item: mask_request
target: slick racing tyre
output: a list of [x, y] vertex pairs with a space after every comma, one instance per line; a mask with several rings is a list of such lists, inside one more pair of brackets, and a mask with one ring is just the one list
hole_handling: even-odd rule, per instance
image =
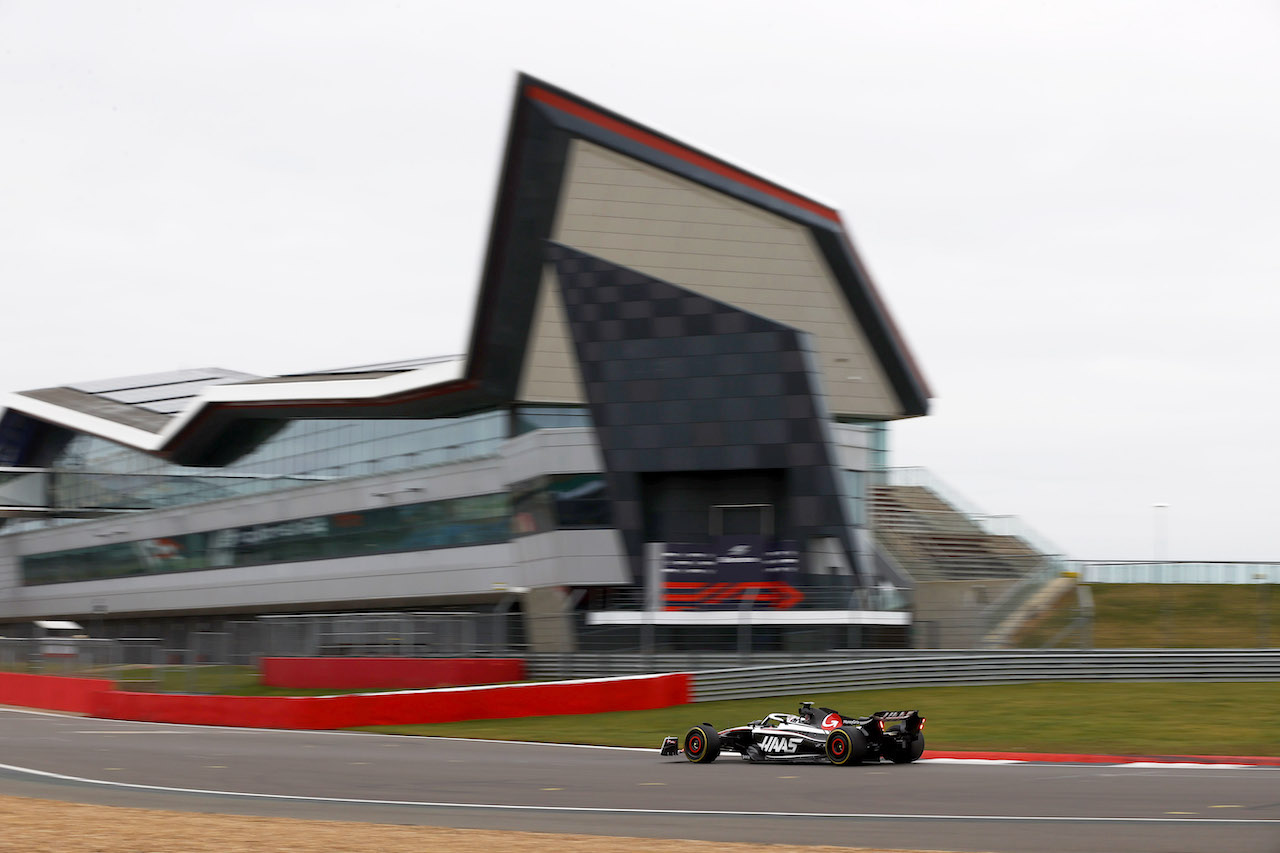
[[884, 756], [897, 765], [908, 765], [924, 754], [924, 735], [918, 733], [903, 747], [894, 740], [885, 744], [882, 750]]
[[684, 753], [687, 760], [693, 763], [709, 763], [714, 761], [720, 753], [720, 740], [719, 735], [715, 728], [709, 724], [700, 724], [689, 729], [685, 736], [684, 743]]
[[867, 752], [867, 740], [864, 733], [854, 728], [841, 727], [831, 731], [827, 738], [825, 746], [826, 756], [832, 764], [840, 766], [847, 766], [861, 763]]
[[903, 747], [893, 736], [901, 732], [901, 726], [893, 726], [886, 734], [890, 736], [882, 748], [882, 755], [894, 763], [902, 764], [914, 762], [922, 756], [925, 746], [925, 741], [922, 733], [916, 733], [912, 739]]

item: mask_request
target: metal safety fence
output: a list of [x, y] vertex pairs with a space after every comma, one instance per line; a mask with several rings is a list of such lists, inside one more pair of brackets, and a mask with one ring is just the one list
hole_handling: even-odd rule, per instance
[[1118, 561], [1067, 561], [1066, 566], [1080, 577], [1082, 583], [1185, 584], [1280, 585], [1280, 564], [1263, 562]]
[[[522, 654], [530, 680], [557, 680], [674, 672], [692, 672], [694, 702], [838, 691], [956, 685], [1013, 684], [1044, 681], [1067, 682], [1128, 681], [1280, 681], [1280, 649], [1116, 650], [1085, 652], [992, 652], [984, 650], [898, 650], [888, 653], [862, 649], [828, 651], [820, 655], [777, 652], [755, 652], [746, 661], [734, 652], [682, 652], [648, 653], [629, 651]], [[189, 649], [170, 649], [147, 639], [59, 641], [56, 647], [33, 640], [0, 639], [0, 670], [115, 678], [124, 688], [191, 693], [230, 693], [253, 677], [251, 659], [211, 661], [196, 650], [203, 642], [226, 646], [225, 634], [197, 639]]]
[[[596, 678], [674, 672], [735, 671], [751, 672], [772, 667], [784, 668], [819, 663], [856, 662], [881, 658], [887, 654], [896, 657], [922, 657], [939, 655], [939, 650], [896, 649], [890, 652], [867, 649], [834, 649], [821, 652], [755, 652], [745, 655], [735, 652], [698, 651], [649, 653], [636, 651], [553, 653], [531, 653], [523, 656], [529, 678], [539, 680], [560, 680], [580, 678]], [[953, 649], [943, 652], [949, 655], [985, 654], [984, 650]]]
[[1127, 650], [1089, 653], [968, 653], [815, 661], [694, 672], [694, 701], [712, 701], [820, 692], [958, 685], [1013, 684], [1034, 682], [1161, 681], [1280, 681], [1280, 650], [1211, 650], [1197, 651]]
[[[500, 601], [457, 610], [325, 613], [234, 618], [190, 617], [174, 620], [89, 620], [72, 636], [33, 635], [35, 622], [0, 627], [0, 670], [108, 677], [140, 689], [213, 694], [251, 683], [262, 657], [524, 657], [530, 678], [547, 679], [765, 667], [831, 666], [830, 661], [908, 660], [959, 655], [972, 662], [977, 653], [1032, 656], [1043, 662], [1052, 653], [1114, 656], [1121, 647], [1168, 650], [1158, 654], [1198, 655], [1215, 648], [1274, 650], [1280, 647], [1280, 595], [1273, 593], [1274, 583], [1189, 585], [1078, 584], [1074, 576], [1045, 573], [1020, 583], [923, 583], [913, 591], [912, 610], [889, 610], [884, 601], [837, 596], [839, 589], [796, 587], [829, 610], [791, 608], [784, 623], [746, 597], [721, 609], [686, 612], [656, 610], [635, 590], [574, 590], [542, 595], [537, 590], [506, 593]], [[858, 612], [886, 623], [900, 615], [899, 624], [868, 624], [836, 618]]]
[[405, 612], [395, 613], [317, 614], [220, 621], [216, 630], [168, 631], [166, 636], [121, 637], [65, 636], [0, 637], [0, 671], [106, 678], [126, 689], [201, 694], [236, 692], [254, 689], [262, 657], [475, 657], [519, 655], [525, 649], [522, 637], [508, 629], [519, 615], [500, 612]]

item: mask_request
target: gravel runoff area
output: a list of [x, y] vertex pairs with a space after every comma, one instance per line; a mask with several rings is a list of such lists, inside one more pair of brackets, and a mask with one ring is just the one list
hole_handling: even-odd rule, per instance
[[597, 853], [844, 853], [909, 853], [875, 848], [775, 845], [496, 831], [203, 814], [80, 804], [16, 797], [0, 796], [0, 852], [56, 851], [62, 853], [261, 853], [272, 850], [299, 853], [421, 853], [425, 850], [446, 850], [452, 853], [474, 853], [564, 850]]

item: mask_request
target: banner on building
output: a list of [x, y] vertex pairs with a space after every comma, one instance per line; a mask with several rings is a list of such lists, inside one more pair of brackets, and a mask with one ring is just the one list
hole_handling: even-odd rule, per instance
[[790, 609], [804, 601], [804, 595], [794, 584], [801, 570], [801, 561], [797, 543], [789, 540], [778, 540], [758, 535], [720, 536], [708, 543], [668, 543], [663, 552], [661, 574], [664, 610], [682, 610]]

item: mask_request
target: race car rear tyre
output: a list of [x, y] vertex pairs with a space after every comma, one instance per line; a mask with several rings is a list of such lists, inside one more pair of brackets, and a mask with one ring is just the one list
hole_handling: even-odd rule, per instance
[[859, 764], [867, 754], [867, 739], [865, 733], [853, 728], [837, 728], [828, 735], [825, 747], [827, 759], [834, 765], [843, 766]]
[[720, 740], [718, 732], [711, 726], [706, 724], [694, 725], [686, 734], [684, 741], [684, 753], [687, 760], [693, 763], [709, 763], [714, 761], [720, 753]]
[[894, 763], [910, 763], [919, 759], [924, 752], [925, 742], [923, 734], [918, 733], [904, 746], [900, 746], [896, 740], [888, 741], [882, 749], [883, 756]]

